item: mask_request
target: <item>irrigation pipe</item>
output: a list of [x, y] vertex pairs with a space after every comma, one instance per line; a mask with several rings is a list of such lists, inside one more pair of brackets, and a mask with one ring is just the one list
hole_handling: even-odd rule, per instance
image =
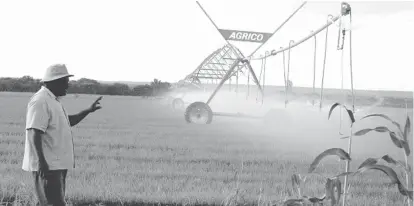
[[[253, 57], [247, 59], [251, 60], [259, 60], [263, 58], [268, 58], [268, 57], [277, 55], [277, 54], [289, 49], [293, 48], [299, 45], [312, 37], [316, 35], [322, 31], [326, 28], [326, 29], [332, 24], [340, 18], [340, 16], [338, 16], [333, 18], [329, 21], [323, 26], [314, 32], [313, 32], [309, 35], [298, 41], [294, 44], [287, 47], [288, 48], [283, 48], [279, 50], [274, 50], [269, 54], [262, 57], [252, 58]], [[331, 14], [330, 16], [332, 16]]]

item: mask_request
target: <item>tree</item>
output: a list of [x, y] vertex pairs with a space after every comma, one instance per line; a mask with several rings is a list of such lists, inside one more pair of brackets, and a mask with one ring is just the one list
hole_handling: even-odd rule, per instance
[[167, 82], [163, 82], [155, 78], [153, 82], [151, 82], [151, 86], [153, 89], [153, 94], [154, 96], [161, 95], [164, 93], [168, 92], [171, 88], [171, 84]]

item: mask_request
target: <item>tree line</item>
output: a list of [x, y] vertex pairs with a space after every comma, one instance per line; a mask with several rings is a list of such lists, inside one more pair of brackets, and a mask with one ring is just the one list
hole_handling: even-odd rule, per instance
[[[157, 96], [162, 95], [167, 92], [171, 90], [171, 84], [167, 82], [163, 82], [155, 78], [150, 84], [132, 86], [122, 83], [115, 83], [109, 84], [101, 83], [95, 80], [86, 78], [82, 78], [78, 80], [71, 80], [69, 90], [68, 88], [68, 93], [73, 94], [86, 94], [109, 95], [138, 96]], [[20, 78], [14, 78], [6, 77], [0, 78], [0, 92], [4, 91], [11, 92], [35, 92], [41, 88], [42, 84], [39, 79], [35, 79], [30, 76], [24, 76]]]

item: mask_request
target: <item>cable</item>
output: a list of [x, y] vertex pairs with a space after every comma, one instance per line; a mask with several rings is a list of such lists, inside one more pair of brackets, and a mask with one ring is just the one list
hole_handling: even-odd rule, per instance
[[[328, 27], [326, 27], [326, 31], [325, 44], [324, 59], [323, 66], [322, 78], [321, 89], [320, 106], [320, 111], [322, 110], [323, 98], [323, 92], [324, 80], [326, 64], [327, 47], [328, 37]], [[327, 19], [328, 23], [332, 17], [332, 15], [328, 15], [328, 21]]]
[[246, 101], [248, 99], [250, 90], [250, 71], [248, 71], [248, 75], [247, 88], [247, 92]]
[[[299, 8], [296, 9], [288, 18], [289, 19], [287, 19], [274, 31], [269, 38], [272, 36], [278, 31], [293, 17], [293, 16], [308, 2], [304, 1]], [[251, 58], [253, 54], [254, 55], [264, 44], [264, 43], [260, 45], [259, 46], [259, 47], [254, 50], [248, 57], [249, 58]], [[266, 56], [264, 57], [260, 57], [262, 58], [266, 58]], [[218, 30], [217, 26], [216, 27]]]
[[287, 105], [286, 106], [287, 102], [287, 87], [288, 89], [287, 82], [286, 71], [285, 56], [285, 51], [283, 51], [283, 66], [284, 74], [285, 90], [285, 109]]
[[[261, 68], [258, 80], [259, 81], [258, 83], [260, 86], [262, 79], [262, 75], [264, 67], [265, 61], [266, 58], [262, 58], [261, 61]], [[257, 90], [256, 101], [257, 104], [259, 94], [259, 90]], [[262, 54], [261, 56], [263, 56]]]
[[316, 55], [317, 47], [317, 43], [316, 34], [314, 37], [315, 42], [314, 55], [314, 63], [313, 67], [314, 65], [313, 80], [313, 87], [312, 102], [312, 106], [314, 106], [315, 102], [315, 97], [314, 97], [316, 93], [315, 92], [315, 86], [316, 70]]
[[[265, 94], [264, 96], [265, 86], [265, 82], [266, 66], [267, 58], [264, 58], [264, 62], [263, 75], [263, 84], [262, 89], [263, 87], [262, 102], [262, 106], [264, 102], [264, 98]], [[267, 53], [269, 52], [265, 52], [265, 55], [269, 54]]]
[[287, 87], [286, 72], [285, 57], [285, 52], [283, 50], [283, 67], [284, 77], [285, 91]]
[[[355, 112], [355, 96], [354, 91], [353, 76], [352, 59], [352, 30], [350, 26], [349, 34], [349, 38], [350, 46], [349, 44], [350, 54], [350, 66], [351, 80], [351, 84], [352, 100], [352, 110], [354, 114]], [[352, 13], [350, 9], [349, 13], [350, 17], [350, 25], [352, 25]]]
[[290, 58], [288, 58], [287, 69], [288, 69], [287, 74], [286, 81], [287, 79], [287, 89], [286, 94], [285, 109], [287, 106], [288, 101], [289, 103], [289, 99], [287, 94], [291, 92], [291, 84], [290, 84], [291, 82], [289, 78], [290, 74], [290, 68], [291, 52], [291, 44], [295, 42], [292, 39], [289, 43], [288, 57]]
[[[289, 80], [290, 74], [290, 67], [291, 53], [291, 48], [289, 48], [288, 55], [289, 53], [288, 66], [287, 79], [289, 85], [290, 78]], [[292, 40], [289, 42], [289, 46], [293, 43], [295, 42]]]
[[[341, 56], [341, 68], [340, 66], [341, 70], [341, 91], [343, 95], [345, 94], [343, 94], [344, 86], [344, 68], [343, 63], [344, 55], [343, 44], [341, 48], [342, 49]], [[342, 135], [344, 134], [341, 132], [342, 128], [342, 109], [338, 110], [340, 111], [340, 115], [339, 119], [340, 117], [339, 128], [339, 134]], [[343, 32], [343, 39], [344, 41], [345, 32]], [[342, 103], [345, 103], [344, 98]]]

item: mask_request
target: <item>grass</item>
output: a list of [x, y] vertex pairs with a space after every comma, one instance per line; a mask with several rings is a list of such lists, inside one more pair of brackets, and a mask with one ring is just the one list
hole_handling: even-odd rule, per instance
[[[293, 173], [305, 173], [316, 155], [330, 147], [347, 148], [347, 140], [339, 139], [337, 118], [334, 114], [329, 121], [326, 113], [294, 114], [296, 118], [290, 123], [269, 126], [255, 120], [237, 120], [229, 118], [214, 118], [212, 125], [198, 125], [186, 124], [182, 113], [172, 111], [158, 100], [143, 99], [132, 97], [105, 96], [101, 102], [103, 109], [89, 116], [77, 126], [73, 128], [75, 139], [76, 168], [68, 173], [67, 186], [67, 201], [74, 205], [99, 205], [176, 204], [209, 205], [219, 205], [239, 187], [238, 204], [257, 204], [259, 199], [261, 203], [277, 202], [294, 196], [292, 190], [290, 178]], [[24, 142], [25, 109], [30, 94], [0, 93], [0, 204], [9, 205], [13, 202], [17, 205], [29, 205], [33, 199], [32, 180], [30, 174], [21, 170]], [[351, 185], [348, 204], [353, 205], [402, 205], [401, 197], [395, 186], [388, 186], [389, 178], [381, 173], [369, 171], [349, 180]], [[399, 158], [401, 153], [389, 143], [389, 138], [378, 138], [373, 134], [367, 134], [364, 138], [354, 139], [352, 171], [368, 157], [389, 154]], [[76, 99], [69, 97], [63, 101], [69, 113], [74, 113], [88, 106], [96, 97], [89, 95], [82, 95]], [[324, 193], [325, 179], [313, 175], [301, 192], [309, 196], [319, 196]], [[318, 166], [317, 171], [335, 175], [344, 171], [344, 166], [335, 158], [327, 158]], [[405, 120], [405, 109], [378, 108], [381, 112], [385, 113], [397, 120]], [[371, 120], [367, 123], [371, 126], [385, 123], [380, 120]], [[312, 118], [316, 121], [302, 121], [301, 117]], [[404, 179], [402, 172], [399, 178]]]

